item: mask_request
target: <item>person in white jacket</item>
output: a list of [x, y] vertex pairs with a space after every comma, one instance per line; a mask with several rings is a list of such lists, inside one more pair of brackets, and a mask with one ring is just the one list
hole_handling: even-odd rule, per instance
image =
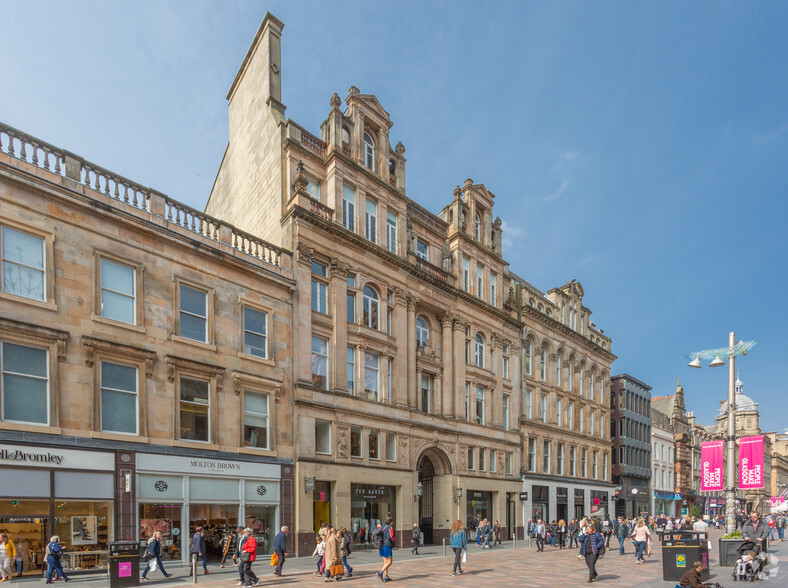
[[321, 577], [321, 570], [325, 553], [326, 546], [325, 537], [318, 535], [316, 538], [316, 547], [312, 555], [313, 557], [317, 555], [317, 570], [314, 574]]

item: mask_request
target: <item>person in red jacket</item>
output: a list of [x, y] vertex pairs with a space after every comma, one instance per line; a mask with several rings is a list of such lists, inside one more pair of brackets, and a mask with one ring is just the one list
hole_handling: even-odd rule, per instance
[[245, 528], [243, 532], [243, 536], [241, 540], [243, 544], [240, 557], [241, 560], [245, 587], [256, 587], [260, 581], [251, 568], [252, 564], [256, 558], [257, 543], [256, 539], [252, 534], [252, 528]]

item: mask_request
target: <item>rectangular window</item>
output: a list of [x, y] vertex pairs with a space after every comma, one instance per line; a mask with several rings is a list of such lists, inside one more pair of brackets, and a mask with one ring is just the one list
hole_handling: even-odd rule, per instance
[[427, 374], [421, 374], [421, 408], [422, 412], [429, 413], [431, 412], [431, 376]]
[[386, 392], [387, 396], [387, 400], [389, 404], [393, 404], [393, 388], [392, 384], [393, 376], [393, 360], [389, 358], [387, 360], [387, 388]]
[[496, 450], [492, 449], [490, 450], [489, 465], [489, 471], [492, 473], [496, 473], [497, 469], [497, 464], [496, 462], [497, 458], [497, 454]]
[[470, 470], [474, 470], [475, 468], [475, 448], [471, 447], [468, 447], [468, 469]]
[[526, 375], [531, 376], [532, 374], [532, 365], [531, 361], [532, 359], [532, 349], [530, 341], [526, 341], [525, 346], [525, 371]]
[[328, 364], [328, 340], [314, 336], [312, 338], [312, 381], [315, 388], [319, 390], [328, 390], [328, 372], [327, 368]]
[[355, 348], [349, 346], [347, 349], [347, 389], [349, 394], [355, 395]]
[[179, 284], [179, 336], [201, 342], [208, 343], [208, 311], [207, 292], [192, 288], [183, 284]]
[[573, 370], [571, 360], [570, 360], [567, 365], [567, 371], [568, 385], [569, 391], [573, 391]]
[[396, 440], [396, 433], [388, 432], [390, 433], [386, 433], [386, 461], [392, 462], [396, 462], [397, 458], [396, 449], [397, 445]]
[[600, 415], [599, 422], [599, 428], [600, 438], [604, 438], [605, 427], [604, 426], [604, 415]]
[[463, 255], [462, 258], [462, 289], [467, 292], [470, 292], [470, 262], [469, 258]]
[[547, 398], [546, 394], [542, 393], [540, 399], [540, 420], [545, 423], [547, 422]]
[[574, 430], [574, 403], [569, 403], [568, 408], [568, 427], [570, 430]]
[[393, 311], [390, 305], [386, 309], [386, 332], [388, 336], [391, 336], [393, 331]]
[[536, 440], [533, 438], [529, 438], [528, 443], [528, 472], [535, 472], [536, 448]]
[[564, 443], [557, 443], [557, 452], [556, 459], [557, 457], [556, 468], [556, 473], [559, 475], [564, 475], [563, 459], [564, 459]]
[[542, 349], [540, 355], [540, 378], [542, 381], [546, 381], [546, 375], [547, 371], [546, 366], [546, 350]]
[[594, 411], [591, 411], [590, 415], [590, 419], [589, 423], [590, 427], [589, 432], [592, 437], [595, 433], [595, 428], [596, 416]]
[[210, 443], [210, 381], [180, 376], [180, 439]]
[[416, 255], [417, 257], [426, 261], [429, 261], [429, 251], [428, 244], [420, 239], [417, 239], [416, 248]]
[[355, 232], [355, 190], [351, 187], [343, 184], [342, 203], [342, 208], [343, 226], [349, 230]]
[[602, 471], [603, 479], [606, 480], [608, 479], [608, 456], [605, 452], [605, 454], [603, 454], [603, 462]]
[[507, 380], [510, 379], [509, 370], [509, 358], [506, 354], [502, 358], [502, 377]]
[[496, 289], [497, 281], [497, 276], [494, 272], [490, 272], [490, 302], [494, 307], [497, 303], [497, 287]]
[[588, 463], [587, 465], [588, 450], [584, 448], [583, 450], [582, 448], [582, 474], [583, 478], [587, 478], [588, 476], [588, 467], [587, 469]]
[[507, 452], [504, 457], [505, 463], [505, 474], [507, 475], [511, 475], [512, 471], [512, 461], [511, 456], [512, 454]]
[[[313, 277], [311, 284], [311, 306], [312, 310], [323, 314], [327, 314], [327, 284], [323, 281]], [[319, 276], [327, 277], [327, 267], [323, 264], [316, 262], [312, 262], [312, 273]]]
[[397, 254], [398, 252], [398, 242], [397, 227], [398, 221], [396, 213], [388, 211], [387, 214], [387, 249], [391, 252]]
[[465, 362], [466, 364], [470, 364], [470, 340], [466, 339], [465, 344]]
[[477, 264], [477, 275], [476, 294], [480, 299], [484, 300], [484, 270], [483, 266]]
[[584, 392], [584, 370], [581, 368], [578, 373], [579, 377], [579, 385], [578, 392], [580, 396], [583, 396]]
[[476, 402], [475, 406], [476, 410], [476, 423], [484, 425], [485, 423], [485, 405], [484, 390], [481, 386], [476, 386], [476, 392], [475, 390], [476, 398]]
[[563, 417], [562, 410], [562, 399], [558, 398], [556, 402], [556, 423], [559, 427], [563, 425], [562, 418]]
[[352, 292], [347, 292], [347, 322], [352, 324], [356, 322], [356, 314], [355, 310], [356, 300], [356, 295]]
[[138, 371], [136, 367], [100, 361], [100, 370], [101, 431], [114, 432], [136, 435], [138, 433]]
[[269, 426], [269, 396], [266, 394], [244, 390], [244, 446], [262, 449], [270, 449]]
[[525, 402], [524, 400], [525, 414], [526, 418], [531, 419], [532, 417], [532, 400], [533, 392], [530, 388], [526, 388], [525, 393]]
[[2, 231], [2, 288], [4, 292], [36, 300], [44, 301], [46, 297], [45, 246], [44, 239], [3, 226]]
[[111, 319], [131, 324], [136, 324], [136, 272], [134, 268], [107, 260], [102, 258], [100, 262], [101, 306], [101, 315]]
[[378, 401], [380, 400], [379, 391], [379, 373], [380, 369], [379, 364], [379, 355], [375, 354], [376, 353], [365, 352], [364, 357], [364, 366], [365, 372], [364, 376], [365, 384], [365, 392], [367, 399]]
[[2, 374], [2, 421], [7, 422], [16, 422], [49, 425], [49, 363], [47, 350], [29, 347], [5, 342], [0, 343]]
[[510, 396], [507, 394], [503, 394], [502, 399], [502, 416], [503, 426], [505, 430], [509, 430], [509, 416]]
[[313, 199], [320, 202], [321, 200], [320, 184], [312, 180], [307, 178], [307, 182], [306, 191]]
[[470, 421], [470, 383], [466, 382], [465, 387], [465, 413], [466, 421]]
[[315, 420], [315, 453], [331, 455], [331, 423], [327, 421]]
[[551, 441], [544, 441], [543, 454], [543, 473], [549, 474], [551, 470]]
[[368, 455], [369, 459], [376, 460], [380, 460], [379, 445], [379, 440], [380, 434], [378, 430], [370, 430], [368, 436]]
[[596, 452], [593, 452], [592, 460], [593, 466], [593, 477], [594, 479], [598, 479], [598, 452], [594, 451]]
[[366, 238], [373, 243], [377, 243], [377, 203], [367, 197], [365, 204], [366, 210], [365, 221], [365, 230]]
[[267, 358], [267, 323], [268, 313], [245, 306], [243, 308], [244, 336], [244, 353], [261, 358]]
[[480, 448], [479, 451], [479, 471], [485, 471], [486, 467], [486, 452], [484, 448]]
[[585, 429], [584, 416], [584, 408], [580, 406], [579, 413], [579, 429], [581, 433], [584, 433]]
[[570, 471], [569, 473], [571, 477], [576, 477], [576, 448], [572, 446], [570, 449]]
[[350, 456], [354, 458], [362, 458], [362, 428], [357, 426], [352, 426], [350, 429]]

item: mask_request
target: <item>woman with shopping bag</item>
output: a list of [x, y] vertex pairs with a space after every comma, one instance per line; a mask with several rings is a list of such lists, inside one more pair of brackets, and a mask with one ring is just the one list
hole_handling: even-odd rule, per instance
[[173, 574], [168, 574], [165, 570], [161, 559], [162, 553], [161, 539], [162, 535], [161, 531], [155, 531], [148, 541], [145, 553], [143, 557], [146, 561], [146, 566], [142, 574], [141, 578], [147, 580], [147, 573], [150, 571], [155, 571], [160, 570], [166, 579]]
[[256, 586], [259, 582], [258, 578], [251, 568], [252, 564], [256, 559], [257, 541], [251, 528], [244, 528], [242, 539], [238, 540], [243, 542], [240, 558], [244, 577], [244, 582], [243, 586], [248, 587]]
[[463, 573], [462, 567], [461, 563], [467, 561], [467, 534], [465, 529], [461, 520], [455, 520], [450, 531], [450, 544], [455, 556], [452, 576], [456, 576]]
[[324, 558], [325, 568], [325, 576], [324, 581], [329, 582], [334, 581], [334, 578], [343, 576], [344, 571], [344, 567], [342, 566], [340, 545], [337, 530], [332, 528], [328, 532], [326, 538], [326, 546]]

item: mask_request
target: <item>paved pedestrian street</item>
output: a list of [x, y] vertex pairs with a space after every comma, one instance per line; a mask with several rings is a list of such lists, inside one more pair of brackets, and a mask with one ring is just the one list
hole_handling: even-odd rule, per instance
[[[519, 542], [514, 550], [510, 542], [491, 550], [482, 551], [474, 545], [469, 546], [468, 561], [463, 567], [465, 574], [452, 577], [453, 554], [447, 546], [445, 558], [441, 546], [420, 547], [421, 556], [413, 556], [408, 548], [395, 550], [394, 563], [390, 571], [393, 582], [390, 586], [495, 588], [512, 586], [566, 587], [587, 585], [587, 570], [585, 562], [576, 558], [577, 550], [559, 550], [546, 546], [544, 553], [537, 553], [535, 547]], [[599, 576], [594, 584], [604, 588], [673, 588], [677, 583], [662, 581], [661, 549], [656, 541], [654, 551], [644, 564], [636, 565], [631, 541], [626, 542], [626, 556], [620, 556], [614, 539], [610, 549], [597, 565]], [[315, 558], [287, 559], [285, 566], [285, 576], [276, 579], [266, 557], [256, 561], [253, 569], [261, 580], [259, 586], [277, 586], [300, 587], [325, 585], [324, 579], [314, 575]], [[354, 551], [349, 560], [354, 572], [353, 577], [340, 579], [340, 585], [361, 588], [382, 584], [375, 573], [382, 564], [374, 551]], [[764, 588], [788, 586], [788, 543], [772, 543], [771, 554], [773, 561], [766, 569], [767, 576], [763, 581], [745, 585], [760, 585]], [[198, 575], [198, 586], [214, 588], [236, 587], [239, 577], [234, 567], [221, 569], [216, 565], [208, 565], [213, 572], [210, 576]], [[149, 581], [142, 581], [142, 585], [172, 588], [194, 586], [186, 568], [169, 566], [165, 565], [174, 577], [164, 580], [159, 572], [151, 573]], [[728, 588], [739, 585], [731, 580], [732, 568], [718, 568], [717, 563], [717, 539], [722, 532], [712, 531], [713, 548], [710, 554], [712, 573], [711, 581]], [[77, 588], [108, 587], [106, 576], [74, 576], [70, 586]], [[30, 585], [40, 583], [39, 579], [28, 578], [8, 584]]]

